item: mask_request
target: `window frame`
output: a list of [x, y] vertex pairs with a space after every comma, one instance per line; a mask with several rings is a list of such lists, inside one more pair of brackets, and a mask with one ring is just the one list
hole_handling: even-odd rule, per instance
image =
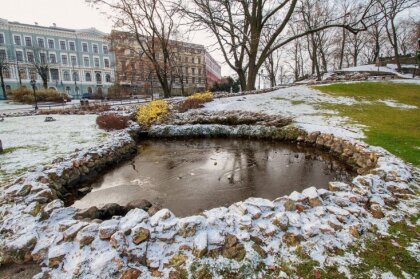
[[[65, 40], [61, 40], [60, 38], [59, 43], [59, 49], [62, 51], [67, 51], [67, 44]], [[64, 45], [64, 49], [62, 48]], [[63, 42], [64, 44], [61, 43]]]
[[[56, 53], [50, 52], [48, 58], [51, 64], [57, 64], [57, 57]], [[52, 54], [54, 56], [55, 58], [54, 57], [55, 62], [52, 62], [51, 59]]]
[[[60, 54], [60, 61], [62, 65], [69, 65], [68, 62], [69, 62], [68, 59], [68, 55], [66, 54]], [[63, 57], [66, 57], [66, 63], [63, 63]]]
[[1, 37], [3, 41], [4, 42], [0, 42], [0, 45], [5, 45], [6, 43], [6, 37], [4, 32], [0, 32]]
[[[13, 34], [13, 44], [18, 46], [22, 46], [22, 36], [18, 34]], [[19, 37], [20, 44], [17, 44], [16, 41], [16, 37]]]
[[[71, 51], [75, 51], [76, 53], [77, 49], [76, 43], [75, 41], [69, 40], [68, 43], [68, 50]], [[73, 43], [73, 45], [74, 49], [71, 49], [71, 43]]]
[[[89, 43], [87, 42], [81, 42], [82, 52], [87, 53], [89, 53]], [[85, 52], [83, 45], [86, 44], [86, 50]]]
[[[86, 67], [90, 67], [90, 57], [87, 55], [83, 55], [83, 66]], [[88, 61], [87, 65], [86, 65], [85, 61], [86, 62], [85, 58], [86, 59], [87, 58], [87, 63]]]
[[[91, 44], [92, 46], [92, 53], [95, 54], [99, 54], [99, 45], [97, 43], [93, 43]], [[97, 50], [95, 53], [95, 45]]]
[[[47, 38], [47, 45], [48, 47], [46, 48], [51, 49], [56, 49], [55, 46], [55, 39], [51, 38]], [[53, 48], [50, 48], [50, 42], [51, 40], [53, 44]]]
[[[96, 68], [100, 68], [101, 67], [100, 64], [100, 60], [99, 56], [94, 56], [93, 59], [93, 67]], [[98, 61], [98, 66], [96, 66], [96, 61]]]
[[[23, 49], [15, 49], [15, 53], [16, 61], [19, 62], [24, 62], [24, 54]], [[22, 53], [22, 60], [18, 60], [18, 56], [17, 54], [18, 52]]]
[[[28, 47], [33, 47], [33, 43], [32, 36], [24, 35], [23, 38], [24, 36], [25, 46]], [[25, 39], [29, 38], [30, 39], [30, 43], [28, 46], [27, 41], [27, 40]]]
[[[36, 37], [37, 45], [38, 47], [42, 48], [46, 48], [45, 39], [46, 38], [40, 37]], [[43, 46], [40, 46], [39, 43], [40, 38], [43, 42]]]
[[[110, 65], [110, 59], [108, 57], [104, 57], [103, 60], [104, 69], [105, 68], [110, 68], [111, 63]], [[108, 67], [105, 62], [105, 61], [108, 61]]]
[[[34, 52], [32, 50], [27, 50], [26, 53], [27, 62], [32, 63], [36, 62], [35, 61], [35, 59]], [[32, 61], [29, 60], [28, 52], [29, 53], [33, 54], [32, 55]]]

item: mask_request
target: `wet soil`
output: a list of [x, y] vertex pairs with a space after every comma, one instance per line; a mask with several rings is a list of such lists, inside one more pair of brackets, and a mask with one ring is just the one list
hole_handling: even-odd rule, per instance
[[132, 200], [145, 199], [169, 209], [179, 216], [186, 216], [199, 213], [204, 210], [222, 206], [228, 206], [233, 203], [251, 197], [259, 197], [273, 200], [278, 197], [289, 194], [295, 190], [300, 191], [311, 186], [326, 188], [329, 181], [349, 181], [353, 175], [346, 165], [335, 159], [331, 154], [312, 148], [276, 142], [229, 139], [194, 139], [190, 140], [150, 140], [142, 141], [139, 146], [139, 154], [132, 160], [122, 164], [102, 175], [92, 184], [93, 190], [82, 198], [76, 201], [73, 206], [80, 208], [86, 208], [92, 206], [100, 207], [108, 203], [117, 203], [124, 206]]

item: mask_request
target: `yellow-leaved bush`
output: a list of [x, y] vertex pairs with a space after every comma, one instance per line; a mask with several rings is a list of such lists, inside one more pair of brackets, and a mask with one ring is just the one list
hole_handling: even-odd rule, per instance
[[190, 109], [194, 109], [202, 107], [204, 103], [213, 101], [214, 97], [213, 93], [211, 92], [204, 92], [202, 93], [196, 93], [186, 98], [179, 106], [179, 110], [180, 112], [184, 112]]
[[162, 123], [166, 120], [169, 115], [169, 111], [170, 112], [168, 103], [164, 100], [154, 100], [156, 101], [152, 101], [146, 105], [140, 107], [137, 112], [136, 115], [137, 122], [141, 125], [145, 126], [149, 126], [153, 124], [158, 124]]

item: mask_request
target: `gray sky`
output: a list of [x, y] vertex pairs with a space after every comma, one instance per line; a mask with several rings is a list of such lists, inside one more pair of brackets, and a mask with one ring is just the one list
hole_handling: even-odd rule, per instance
[[[46, 26], [51, 26], [55, 23], [60, 27], [76, 29], [80, 29], [94, 27], [104, 32], [110, 32], [112, 28], [112, 23], [101, 11], [91, 7], [83, 0], [0, 0], [0, 17], [12, 21], [17, 21], [21, 23], [33, 24], [37, 21], [39, 25]], [[202, 32], [198, 35], [194, 33], [191, 38], [191, 42], [202, 44], [206, 46], [210, 45], [209, 36]], [[213, 51], [212, 55], [222, 66], [222, 76], [232, 72], [227, 66], [220, 62], [224, 62], [222, 55]]]

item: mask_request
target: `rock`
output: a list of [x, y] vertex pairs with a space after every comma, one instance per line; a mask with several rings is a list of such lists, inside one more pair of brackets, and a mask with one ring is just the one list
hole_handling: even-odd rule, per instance
[[152, 204], [148, 201], [144, 199], [137, 199], [139, 200], [135, 200], [128, 203], [125, 207], [129, 210], [137, 208], [141, 209], [145, 211], [148, 211], [152, 206]]
[[299, 212], [303, 212], [305, 210], [305, 206], [301, 204], [296, 204], [296, 206], [295, 206], [297, 211]]
[[55, 199], [49, 203], [43, 208], [43, 212], [50, 214], [53, 210], [64, 207], [64, 203], [63, 201], [59, 199]]
[[136, 227], [132, 229], [132, 233], [133, 243], [137, 245], [149, 239], [150, 237], [150, 232], [147, 228], [136, 226], [138, 227]]
[[76, 218], [81, 219], [87, 218], [92, 219], [97, 219], [100, 214], [98, 208], [95, 206], [93, 206], [86, 209], [79, 209], [77, 213], [76, 214]]
[[99, 218], [102, 219], [109, 219], [113, 217], [114, 216], [121, 216], [126, 214], [126, 209], [123, 207], [115, 203], [109, 203], [102, 207], [99, 211]]
[[352, 236], [357, 238], [360, 237], [361, 234], [360, 233], [359, 226], [357, 225], [353, 225], [349, 226], [349, 232]]
[[203, 232], [201, 232], [194, 238], [193, 243], [193, 255], [199, 258], [203, 257], [207, 252], [208, 243], [207, 232], [205, 231]]
[[73, 225], [67, 229], [63, 232], [63, 237], [65, 241], [68, 241], [73, 239], [80, 230], [84, 227], [88, 225], [88, 223], [84, 222], [80, 222]]
[[283, 212], [280, 212], [275, 215], [272, 221], [272, 223], [281, 229], [281, 230], [286, 231], [289, 225], [289, 221], [287, 216], [288, 215]]
[[42, 205], [38, 202], [37, 203], [36, 201], [31, 203], [25, 208], [24, 212], [29, 214], [35, 217], [41, 210]]
[[206, 222], [205, 218], [202, 216], [189, 216], [191, 217], [187, 217], [180, 219], [179, 218], [178, 227], [178, 234], [183, 237], [190, 237], [195, 235], [198, 227], [199, 227]]
[[91, 191], [91, 187], [85, 187], [81, 188], [77, 190], [78, 194], [83, 195], [85, 195]]
[[286, 211], [295, 211], [296, 209], [296, 205], [294, 201], [289, 199], [283, 204], [284, 206]]
[[176, 253], [169, 261], [169, 265], [172, 267], [178, 267], [182, 265], [187, 261], [188, 257], [185, 255], [181, 253]]
[[328, 225], [336, 231], [341, 230], [343, 228], [341, 224], [338, 221], [334, 220], [329, 220], [328, 223]]
[[118, 229], [119, 222], [120, 221], [112, 219], [114, 220], [109, 220], [105, 221], [99, 225], [99, 235], [100, 239], [110, 239], [110, 238]]
[[315, 207], [321, 205], [322, 203], [321, 199], [318, 197], [316, 198], [310, 198], [309, 200], [309, 204], [312, 206], [310, 207]]
[[121, 279], [137, 279], [141, 275], [141, 271], [135, 268], [131, 268], [124, 270], [120, 278]]
[[328, 189], [331, 191], [335, 191], [333, 192], [340, 191], [350, 191], [351, 189], [350, 185], [347, 184], [342, 182], [329, 182], [328, 185]]
[[138, 208], [137, 208], [130, 210], [120, 221], [120, 229], [125, 232], [127, 232], [131, 229], [138, 224], [139, 224], [145, 220], [149, 217], [148, 213], [144, 211], [145, 210]]
[[95, 223], [92, 223], [83, 228], [77, 233], [76, 240], [80, 245], [81, 246], [89, 245], [95, 238], [99, 230], [99, 225]]
[[150, 218], [150, 223], [152, 226], [156, 226], [158, 225], [160, 221], [164, 221], [169, 219], [175, 216], [173, 214], [169, 209], [162, 209], [160, 210]]
[[128, 245], [128, 242], [125, 235], [123, 231], [117, 231], [111, 236], [110, 241], [111, 246], [119, 252], [122, 253]]
[[147, 211], [150, 216], [152, 216], [162, 209], [162, 206], [158, 205], [151, 205], [153, 206], [149, 208], [148, 211]]
[[262, 258], [266, 258], [267, 256], [267, 254], [264, 249], [261, 248], [261, 246], [255, 243], [252, 246], [252, 247]]
[[37, 243], [37, 238], [35, 234], [29, 233], [25, 233], [27, 234], [22, 234], [17, 236], [11, 241], [7, 243], [2, 243], [2, 247], [0, 247], [0, 262], [3, 263], [13, 262], [18, 263], [23, 263], [28, 262], [32, 260], [31, 254], [31, 250], [34, 248]]
[[303, 238], [299, 235], [296, 235], [292, 233], [285, 233], [282, 238], [283, 241], [286, 245], [291, 246], [295, 246], [299, 244], [302, 239]]
[[378, 204], [371, 204], [370, 208], [370, 212], [374, 218], [379, 219], [384, 218], [385, 216], [380, 205]]
[[242, 261], [246, 254], [246, 249], [245, 251], [244, 245], [239, 242], [236, 236], [229, 234], [225, 237], [225, 242], [222, 253], [223, 256], [229, 259], [234, 259], [238, 261]]
[[[48, 266], [51, 268], [55, 268], [59, 266], [63, 260], [65, 256], [68, 252], [67, 247], [67, 245], [58, 245], [50, 247], [48, 254]], [[68, 244], [70, 243], [65, 243]]]

